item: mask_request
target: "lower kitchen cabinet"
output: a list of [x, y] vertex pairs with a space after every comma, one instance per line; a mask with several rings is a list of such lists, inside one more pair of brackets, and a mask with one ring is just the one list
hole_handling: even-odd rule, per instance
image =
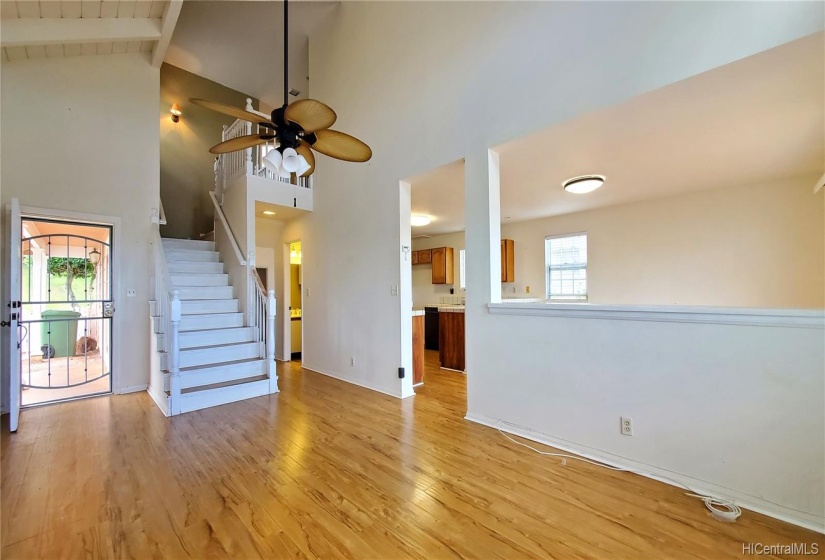
[[463, 311], [461, 312], [439, 312], [439, 355], [441, 367], [460, 371], [464, 371], [465, 367], [465, 315]]

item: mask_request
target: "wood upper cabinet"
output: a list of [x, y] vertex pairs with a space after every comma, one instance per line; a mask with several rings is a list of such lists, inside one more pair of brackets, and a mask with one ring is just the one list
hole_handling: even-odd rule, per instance
[[514, 261], [514, 241], [510, 239], [501, 239], [501, 282], [515, 282]]
[[432, 284], [454, 284], [454, 256], [452, 247], [444, 247], [432, 249]]
[[411, 254], [411, 265], [415, 265], [419, 264], [419, 251], [412, 251]]
[[418, 255], [418, 261], [417, 259], [418, 264], [428, 264], [432, 262], [432, 250], [430, 249], [423, 250], [417, 251]]

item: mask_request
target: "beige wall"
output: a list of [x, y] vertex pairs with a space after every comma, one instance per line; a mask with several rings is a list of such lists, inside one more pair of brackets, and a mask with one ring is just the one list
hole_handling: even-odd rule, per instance
[[[440, 297], [463, 297], [464, 293], [460, 288], [459, 272], [460, 268], [460, 250], [464, 248], [464, 231], [427, 238], [412, 240], [412, 250], [418, 250], [442, 247], [454, 247], [454, 285], [432, 284], [432, 264], [426, 264], [412, 265], [412, 277], [413, 309], [419, 309], [426, 305], [441, 303]], [[450, 294], [450, 288], [454, 288], [454, 294]]]
[[[115, 231], [113, 296], [116, 308], [114, 328], [114, 390], [147, 386], [149, 370], [149, 327], [148, 304], [150, 284], [150, 216], [159, 199], [159, 146], [158, 107], [159, 71], [150, 65], [148, 53], [3, 62], [1, 79], [2, 159], [2, 204], [4, 209], [14, 196], [22, 205], [63, 211], [111, 216], [120, 219], [120, 227]], [[7, 361], [2, 359], [4, 406], [6, 401]], [[2, 265], [4, 293], [7, 289], [8, 266]], [[136, 297], [126, 297], [126, 289], [135, 289]], [[2, 356], [9, 355], [4, 335]], [[3, 231], [9, 226], [4, 220]]]
[[703, 305], [714, 306], [788, 308], [822, 308], [825, 304], [825, 241], [823, 196], [811, 193], [816, 176], [763, 184], [710, 190], [502, 226], [502, 237], [515, 239], [516, 283], [503, 285], [507, 292], [522, 294], [529, 285], [533, 296], [543, 297], [545, 288], [544, 255], [544, 236], [587, 231], [588, 235], [589, 302], [598, 304]]
[[[190, 98], [203, 98], [243, 108], [249, 96], [171, 65], [163, 64], [160, 71], [160, 180], [161, 196], [167, 218], [167, 225], [161, 228], [163, 237], [195, 238], [212, 230], [213, 209], [207, 193], [215, 188], [213, 167], [215, 158], [208, 150], [213, 145], [221, 141], [221, 133], [223, 125], [231, 125], [235, 119], [197, 106], [189, 102]], [[179, 104], [183, 113], [178, 124], [172, 123], [169, 110], [173, 103]], [[253, 99], [253, 106], [257, 107], [257, 100]]]

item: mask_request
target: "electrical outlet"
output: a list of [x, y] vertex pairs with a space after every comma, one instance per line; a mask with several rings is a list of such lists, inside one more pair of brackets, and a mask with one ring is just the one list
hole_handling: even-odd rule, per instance
[[127, 297], [136, 297], [136, 290], [134, 289], [127, 289], [127, 294], [126, 292]]
[[622, 435], [633, 436], [632, 418], [628, 417], [620, 417], [621, 424], [620, 425]]
[[397, 285], [392, 285], [391, 288], [391, 295], [393, 296], [397, 296], [399, 293], [399, 286]]
[[310, 288], [306, 288], [306, 296], [309, 297], [311, 296]]
[[528, 284], [526, 287], [526, 293], [529, 294], [530, 292], [530, 287]]
[[350, 362], [351, 362], [351, 366], [354, 366], [354, 357], [351, 357]]

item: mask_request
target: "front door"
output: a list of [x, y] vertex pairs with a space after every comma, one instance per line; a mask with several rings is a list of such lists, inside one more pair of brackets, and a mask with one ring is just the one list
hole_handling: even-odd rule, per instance
[[20, 304], [20, 331], [17, 355], [20, 405], [28, 407], [112, 392], [112, 316], [114, 312], [112, 293], [112, 226], [108, 225], [23, 217], [17, 221], [20, 231], [17, 269], [21, 272], [17, 287]]

